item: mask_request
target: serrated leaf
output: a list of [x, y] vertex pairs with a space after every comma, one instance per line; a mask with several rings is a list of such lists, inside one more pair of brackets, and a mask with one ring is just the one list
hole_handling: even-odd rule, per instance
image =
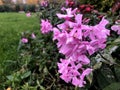
[[95, 69], [99, 69], [101, 67], [102, 63], [103, 62], [99, 62], [97, 63], [93, 66], [94, 71]]
[[120, 81], [119, 83], [117, 82], [118, 83], [113, 83], [105, 87], [103, 90], [120, 90]]

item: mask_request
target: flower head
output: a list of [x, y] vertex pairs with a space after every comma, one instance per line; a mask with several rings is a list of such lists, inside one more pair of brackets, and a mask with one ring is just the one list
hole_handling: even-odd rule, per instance
[[120, 35], [120, 25], [113, 25], [111, 28], [112, 30], [118, 32], [116, 33]]
[[47, 7], [48, 5], [48, 1], [46, 0], [41, 0], [40, 5], [44, 7]]
[[32, 33], [31, 36], [34, 40], [36, 37], [34, 33]]
[[44, 34], [50, 32], [52, 30], [52, 26], [50, 22], [47, 20], [41, 20], [41, 32]]
[[27, 17], [31, 17], [31, 13], [29, 12], [27, 13], [26, 14]]
[[21, 41], [23, 43], [28, 43], [28, 39], [26, 38], [22, 38]]

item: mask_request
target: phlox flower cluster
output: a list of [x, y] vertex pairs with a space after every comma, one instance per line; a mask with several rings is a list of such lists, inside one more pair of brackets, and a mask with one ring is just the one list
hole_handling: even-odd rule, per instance
[[23, 43], [28, 43], [28, 39], [26, 38], [22, 38], [21, 41]]
[[48, 0], [41, 0], [40, 3], [41, 6], [46, 7], [48, 6]]
[[115, 23], [116, 24], [112, 26], [111, 29], [116, 32], [118, 32], [116, 33], [120, 35], [120, 20], [119, 20]]
[[[60, 59], [60, 61], [58, 64], [58, 71], [60, 74], [60, 78], [64, 80], [67, 83], [71, 83], [76, 86], [80, 87], [84, 87], [85, 83], [86, 84], [85, 80], [85, 76], [89, 75], [92, 71], [92, 68], [84, 68], [84, 66], [89, 66], [90, 62], [89, 58], [87, 57], [93, 54], [99, 50], [104, 49], [106, 46], [106, 40], [108, 35], [110, 35], [110, 30], [106, 29], [105, 27], [109, 22], [103, 17], [101, 21], [97, 24], [93, 26], [88, 25], [84, 24], [84, 19], [82, 14], [76, 14], [77, 10], [78, 9], [71, 10], [73, 9], [69, 8], [65, 10], [67, 14], [56, 13], [59, 19], [64, 19], [64, 22], [58, 25], [56, 26], [58, 27], [53, 27], [52, 32], [53, 30], [53, 40], [57, 40], [57, 48], [59, 49], [59, 53], [63, 53], [61, 54], [65, 55], [65, 59]], [[42, 32], [43, 32], [47, 30], [47, 28], [43, 30], [43, 26], [42, 28]], [[42, 21], [42, 26], [48, 24], [43, 24], [43, 22]], [[48, 25], [49, 27], [49, 24]]]
[[[23, 37], [22, 39], [21, 37], [21, 42], [25, 44], [29, 42], [29, 39], [27, 37]], [[31, 35], [32, 40], [33, 39], [37, 38], [36, 37], [36, 36], [33, 32]]]
[[29, 12], [27, 13], [26, 14], [27, 17], [31, 17], [31, 13]]
[[47, 20], [43, 20], [42, 18], [41, 23], [41, 32], [44, 34], [48, 33], [52, 30], [52, 26], [50, 22]]

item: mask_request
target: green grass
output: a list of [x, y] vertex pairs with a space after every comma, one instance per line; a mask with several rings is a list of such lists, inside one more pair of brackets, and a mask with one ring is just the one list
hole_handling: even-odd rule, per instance
[[21, 35], [21, 32], [28, 31], [35, 32], [39, 30], [39, 20], [34, 13], [34, 15], [31, 16], [33, 17], [26, 17], [24, 13], [0, 13], [0, 69], [1, 67], [0, 73], [2, 72], [2, 68], [5, 68], [2, 66], [6, 66], [5, 65], [4, 61], [11, 60], [16, 60], [17, 58], [17, 49]]

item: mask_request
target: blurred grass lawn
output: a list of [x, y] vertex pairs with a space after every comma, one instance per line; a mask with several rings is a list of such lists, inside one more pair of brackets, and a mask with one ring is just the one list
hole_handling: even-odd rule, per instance
[[7, 60], [16, 60], [17, 58], [17, 49], [21, 35], [21, 32], [25, 31], [29, 31], [29, 29], [32, 33], [32, 31], [35, 32], [39, 30], [39, 20], [36, 15], [37, 14], [32, 14], [32, 17], [26, 17], [25, 13], [0, 13], [0, 66], [1, 70], [0, 70], [1, 72], [3, 67], [4, 68], [3, 66], [5, 66], [3, 62]]

